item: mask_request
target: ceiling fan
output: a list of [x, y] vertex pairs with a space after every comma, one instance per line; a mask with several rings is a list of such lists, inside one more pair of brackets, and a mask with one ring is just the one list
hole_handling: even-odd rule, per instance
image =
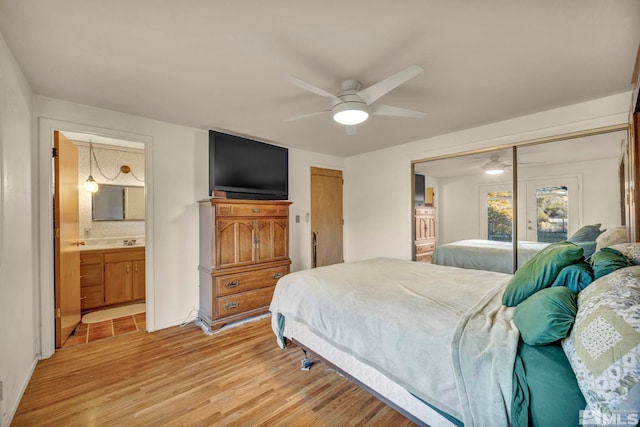
[[[485, 173], [491, 175], [497, 175], [503, 173], [506, 169], [511, 167], [511, 164], [507, 161], [502, 161], [499, 159], [499, 155], [491, 155], [489, 162], [485, 163], [482, 167]], [[518, 162], [518, 165], [536, 164], [545, 162]]]
[[308, 91], [332, 100], [331, 107], [326, 110], [299, 115], [284, 120], [291, 121], [323, 114], [330, 112], [336, 122], [351, 127], [367, 120], [370, 115], [377, 115], [403, 117], [418, 118], [424, 117], [426, 113], [374, 102], [384, 95], [422, 72], [423, 68], [414, 64], [396, 73], [369, 87], [362, 89], [362, 83], [357, 80], [347, 80], [341, 83], [341, 89], [337, 94], [333, 94], [295, 77], [289, 76], [292, 83]]
[[506, 168], [510, 166], [507, 162], [501, 161], [500, 162], [498, 154], [490, 156], [490, 161], [483, 165], [482, 168], [486, 174], [492, 175], [496, 175], [500, 174], [504, 172]]

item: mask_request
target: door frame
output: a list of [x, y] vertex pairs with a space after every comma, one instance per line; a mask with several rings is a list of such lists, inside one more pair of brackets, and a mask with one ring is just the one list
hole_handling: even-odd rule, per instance
[[55, 281], [53, 236], [53, 178], [52, 151], [54, 130], [93, 134], [111, 138], [144, 143], [145, 175], [145, 242], [146, 320], [147, 330], [151, 331], [155, 330], [154, 290], [153, 214], [153, 166], [152, 162], [153, 146], [153, 136], [58, 120], [40, 117], [38, 121], [38, 145], [37, 149], [38, 157], [38, 198], [39, 240], [36, 245], [39, 249], [39, 292], [36, 292], [39, 318], [35, 322], [40, 325], [39, 342], [35, 344], [39, 351], [39, 359], [45, 359], [52, 356], [55, 351], [55, 298], [54, 285]]

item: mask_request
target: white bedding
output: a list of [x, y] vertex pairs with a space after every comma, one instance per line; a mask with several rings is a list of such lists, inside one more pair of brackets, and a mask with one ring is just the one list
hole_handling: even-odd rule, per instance
[[[476, 239], [467, 239], [437, 246], [432, 259], [432, 263], [434, 264], [481, 270], [494, 271], [506, 273], [513, 273], [513, 243]], [[530, 258], [550, 243], [519, 241], [517, 247], [518, 261], [518, 266], [522, 265]]]
[[285, 346], [284, 327], [288, 318], [295, 319], [334, 346], [375, 369], [416, 396], [470, 426], [477, 425], [508, 425], [511, 399], [511, 379], [518, 337], [518, 333], [511, 320], [512, 310], [501, 305], [501, 294], [511, 276], [501, 273], [454, 268], [407, 261], [382, 258], [319, 268], [290, 274], [278, 281], [271, 306], [273, 327], [280, 346]]

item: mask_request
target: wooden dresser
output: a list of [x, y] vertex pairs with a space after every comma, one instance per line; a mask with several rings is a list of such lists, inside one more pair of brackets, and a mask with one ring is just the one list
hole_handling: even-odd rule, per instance
[[416, 261], [423, 262], [430, 262], [434, 253], [436, 244], [436, 208], [432, 206], [421, 206], [415, 208], [415, 243]]
[[205, 332], [218, 329], [227, 323], [267, 312], [277, 280], [289, 272], [291, 261], [289, 257], [288, 242], [289, 230], [288, 209], [291, 202], [220, 199], [213, 198], [201, 201], [199, 205], [200, 214], [199, 305], [198, 322]]

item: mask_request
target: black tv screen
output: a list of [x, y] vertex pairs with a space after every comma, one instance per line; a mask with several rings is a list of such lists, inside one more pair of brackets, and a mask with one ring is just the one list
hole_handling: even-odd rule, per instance
[[209, 135], [209, 189], [211, 196], [214, 190], [226, 191], [227, 198], [269, 200], [288, 200], [288, 149], [265, 143], [241, 137], [210, 130]]

